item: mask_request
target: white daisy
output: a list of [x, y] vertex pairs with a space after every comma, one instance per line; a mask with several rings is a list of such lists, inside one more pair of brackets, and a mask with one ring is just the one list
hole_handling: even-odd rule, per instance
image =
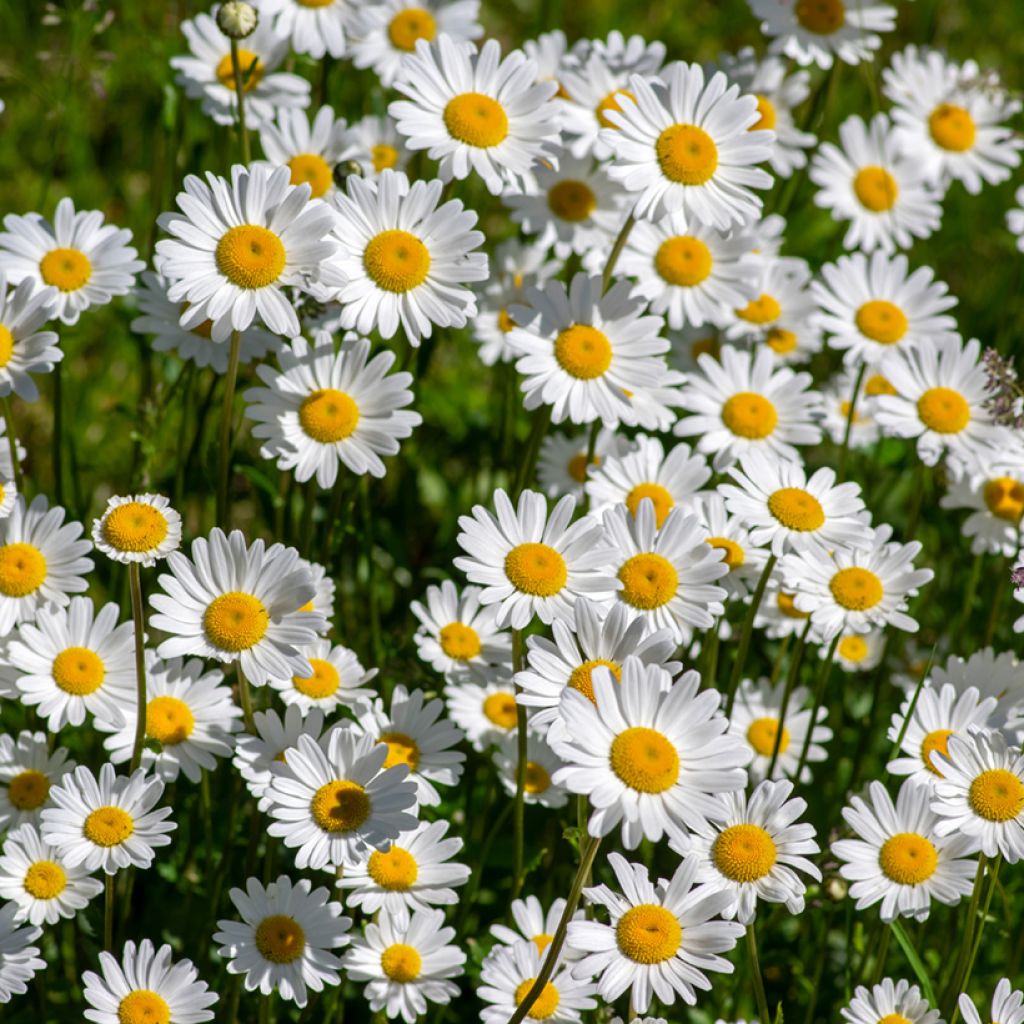
[[501, 681], [493, 681], [485, 683], [469, 682], [448, 683], [444, 692], [450, 717], [466, 733], [466, 737], [476, 751], [483, 752], [492, 745], [500, 742], [517, 728], [516, 694], [512, 684], [510, 668], [507, 676]]
[[355, 161], [362, 169], [364, 176], [372, 178], [380, 175], [386, 170], [405, 172], [409, 157], [403, 137], [399, 134], [392, 119], [386, 115], [380, 116], [369, 115], [349, 125], [345, 133], [346, 147], [342, 155], [343, 159]]
[[971, 551], [975, 554], [1001, 554], [1009, 559], [1015, 557], [1024, 541], [1024, 445], [1007, 445], [991, 453], [973, 454], [969, 465], [958, 461], [952, 463], [946, 481], [948, 490], [940, 499], [940, 507], [947, 509], [969, 509], [971, 513], [961, 524], [961, 534], [971, 539]]
[[[991, 1011], [986, 1020], [1000, 1024], [1020, 1024], [1024, 1019], [1024, 992], [1013, 989], [1008, 978], [1001, 978], [992, 995]], [[967, 993], [963, 993], [959, 996], [958, 1005], [966, 1024], [982, 1024], [982, 1019], [973, 1001]]]
[[1014, 201], [1017, 205], [1006, 212], [1006, 222], [1008, 230], [1016, 236], [1016, 246], [1019, 251], [1024, 252], [1024, 186], [1020, 186], [1014, 193]]
[[[543, 954], [552, 942], [566, 904], [563, 898], [554, 898], [546, 912], [536, 895], [529, 895], [524, 899], [512, 900], [509, 906], [515, 928], [500, 923], [492, 924], [489, 930], [498, 943], [505, 946], [518, 946], [526, 940], [534, 944], [539, 952]], [[560, 953], [561, 960], [577, 960], [580, 954], [565, 942]], [[573, 913], [571, 920], [582, 920], [586, 914], [581, 908]]]
[[30, 731], [18, 732], [16, 737], [10, 733], [0, 734], [0, 832], [12, 830], [23, 823], [30, 823], [38, 826], [43, 808], [51, 805], [50, 796], [52, 787], [59, 784], [64, 775], [75, 767], [75, 761], [69, 760], [67, 748], [58, 747], [50, 754], [46, 733]]
[[778, 567], [776, 567], [768, 582], [762, 602], [758, 607], [754, 625], [756, 629], [763, 629], [769, 639], [777, 639], [802, 633], [810, 616], [808, 612], [801, 611], [794, 603], [795, 594], [781, 587]]
[[335, 188], [334, 170], [348, 147], [345, 118], [336, 118], [333, 108], [323, 105], [317, 111], [311, 124], [304, 110], [289, 108], [279, 109], [276, 121], [265, 124], [260, 131], [260, 143], [270, 165], [288, 167], [291, 185], [308, 184], [312, 198], [320, 198]]
[[685, 382], [685, 375], [662, 365], [659, 369], [656, 383], [648, 383], [638, 388], [629, 398], [635, 418], [635, 424], [640, 430], [648, 431], [669, 432], [680, 414], [676, 411], [684, 404], [680, 386]]
[[846, 370], [836, 376], [822, 388], [823, 406], [822, 427], [835, 445], [841, 446], [847, 438], [847, 423], [849, 422], [848, 446], [850, 450], [869, 448], [877, 442], [880, 436], [880, 428], [873, 416], [875, 395], [868, 394], [865, 388], [859, 388], [851, 419], [851, 402], [856, 384], [857, 372]]
[[895, 983], [888, 977], [869, 989], [861, 985], [856, 988], [854, 997], [849, 1006], [841, 1009], [840, 1014], [848, 1024], [879, 1024], [898, 1016], [910, 1024], [938, 1024], [942, 1013], [937, 1009], [931, 1009], [926, 1000], [922, 998], [919, 988], [902, 979]]
[[39, 971], [47, 967], [46, 961], [39, 958], [40, 948], [30, 945], [42, 935], [42, 929], [33, 926], [19, 928], [15, 920], [19, 912], [17, 903], [9, 902], [0, 909], [0, 1005], [9, 1002], [14, 995], [24, 994], [28, 989], [27, 983]]
[[[850, 673], [858, 673], [870, 671], [880, 663], [886, 647], [884, 630], [872, 630], [865, 634], [849, 633], [841, 635], [835, 650], [835, 661], [843, 671]], [[819, 650], [819, 655], [823, 660], [827, 655], [827, 650], [823, 645]]]
[[705, 543], [723, 552], [722, 559], [728, 570], [728, 574], [717, 582], [725, 588], [729, 599], [744, 599], [755, 590], [769, 554], [764, 548], [756, 546], [743, 519], [729, 514], [721, 493], [714, 492], [698, 497], [696, 504], [696, 513], [707, 535]]
[[40, 327], [53, 316], [58, 302], [59, 289], [48, 285], [41, 288], [34, 278], [25, 275], [17, 286], [8, 286], [7, 274], [0, 270], [0, 395], [14, 394], [26, 401], [35, 401], [40, 393], [31, 374], [51, 373], [55, 364], [64, 358], [57, 334], [52, 331], [39, 331]]
[[[541, 490], [551, 499], [557, 499], [569, 493], [579, 500], [583, 500], [585, 486], [589, 478], [587, 461], [590, 445], [587, 431], [572, 438], [559, 432], [549, 431], [543, 439], [537, 465], [537, 477]], [[600, 467], [604, 460], [622, 455], [636, 446], [631, 441], [606, 428], [600, 428], [597, 435], [590, 467]]]
[[931, 670], [930, 681], [932, 686], [939, 688], [950, 684], [959, 694], [972, 686], [984, 697], [993, 697], [997, 701], [995, 719], [1000, 721], [1008, 714], [1018, 718], [1024, 698], [1024, 663], [1020, 662], [1014, 652], [1007, 651], [996, 654], [990, 646], [973, 653], [968, 659], [952, 655], [944, 665], [936, 665]]
[[619, 29], [614, 29], [604, 38], [583, 38], [574, 43], [571, 54], [566, 55], [566, 63], [570, 63], [572, 58], [583, 63], [593, 53], [600, 55], [612, 68], [627, 68], [640, 74], [654, 74], [662, 67], [666, 53], [666, 45], [659, 41], [648, 41], [641, 36], [636, 34], [626, 37]]
[[151, 566], [181, 546], [181, 516], [164, 496], [149, 493], [129, 496], [115, 496], [108, 499], [106, 507], [101, 517], [93, 521], [92, 538], [97, 549], [115, 561]]
[[317, 618], [310, 620], [319, 633], [326, 633], [334, 614], [334, 602], [336, 587], [332, 578], [328, 575], [325, 567], [300, 557], [297, 564], [300, 568], [308, 570], [311, 574], [315, 591], [313, 599], [303, 604], [298, 610], [304, 612], [313, 612]]
[[[556, 809], [565, 806], [568, 801], [568, 794], [563, 787], [553, 782], [553, 777], [564, 764], [547, 742], [534, 732], [527, 732], [526, 765], [524, 775], [523, 798], [525, 803]], [[506, 737], [499, 745], [492, 758], [501, 784], [508, 796], [514, 797], [517, 791], [519, 759], [517, 737]]]
[[351, 707], [376, 696], [376, 689], [367, 685], [378, 675], [378, 669], [365, 670], [355, 652], [341, 645], [333, 645], [328, 639], [319, 639], [303, 651], [312, 667], [311, 675], [294, 675], [282, 678], [271, 677], [268, 684], [277, 691], [286, 705], [297, 705], [304, 716], [316, 707], [327, 715], [341, 706]]

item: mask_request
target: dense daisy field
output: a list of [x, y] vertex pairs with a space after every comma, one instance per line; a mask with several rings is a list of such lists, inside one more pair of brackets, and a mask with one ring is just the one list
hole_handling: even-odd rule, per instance
[[481, 1020], [486, 1024], [1024, 1024], [1024, 381], [1023, 15], [1012, 5], [949, 0], [727, 0], [713, 4], [428, 0], [234, 0], [222, 4], [71, 1], [5, 5], [0, 21], [0, 1013], [3, 1024], [239, 1024]]

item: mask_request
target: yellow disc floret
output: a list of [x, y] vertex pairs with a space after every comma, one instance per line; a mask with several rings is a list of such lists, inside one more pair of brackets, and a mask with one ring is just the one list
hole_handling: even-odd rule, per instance
[[682, 928], [676, 916], [663, 907], [652, 904], [641, 904], [626, 911], [616, 924], [616, 941], [619, 949], [628, 959], [641, 964], [657, 964], [671, 958], [678, 952], [682, 939]]
[[416, 859], [404, 849], [394, 846], [388, 851], [374, 851], [370, 856], [367, 868], [368, 873], [376, 884], [387, 891], [401, 892], [408, 891], [415, 883], [418, 877], [418, 865]]
[[931, 113], [928, 120], [928, 129], [933, 140], [940, 148], [953, 152], [964, 152], [974, 147], [976, 136], [976, 124], [971, 114], [964, 107], [949, 103], [941, 103]]
[[67, 884], [66, 874], [63, 869], [58, 863], [48, 860], [42, 860], [32, 863], [26, 872], [23, 882], [23, 887], [26, 892], [35, 899], [46, 900], [52, 899], [59, 895], [63, 892]]
[[118, 1024], [170, 1024], [171, 1018], [170, 1006], [162, 996], [152, 990], [137, 989], [130, 992], [120, 1000], [117, 1012]]
[[85, 286], [92, 278], [92, 266], [88, 257], [79, 250], [71, 248], [55, 248], [44, 255], [39, 263], [40, 274], [45, 284], [54, 286], [60, 291], [66, 293], [77, 291]]
[[666, 605], [677, 593], [679, 582], [678, 573], [673, 564], [661, 555], [651, 552], [646, 552], [631, 557], [624, 562], [617, 575], [623, 585], [620, 595], [623, 601], [637, 609], [650, 610]]
[[481, 638], [476, 630], [459, 622], [452, 622], [443, 627], [439, 633], [439, 643], [444, 653], [453, 660], [468, 661], [478, 656], [481, 650]]
[[524, 792], [535, 795], [545, 792], [551, 785], [551, 778], [546, 768], [538, 762], [528, 761], [526, 765], [524, 777]]
[[788, 749], [790, 742], [789, 730], [783, 727], [781, 737], [777, 740], [779, 729], [779, 719], [771, 717], [762, 717], [753, 721], [748, 728], [746, 738], [748, 742], [760, 756], [771, 757], [775, 751], [776, 742], [778, 742], [778, 754], [783, 754]]
[[491, 97], [480, 93], [468, 92], [454, 97], [447, 104], [443, 113], [443, 120], [450, 135], [459, 142], [478, 148], [491, 148], [503, 142], [508, 136], [508, 116], [500, 103]]
[[105, 668], [103, 660], [92, 650], [82, 647], [68, 647], [57, 654], [52, 662], [51, 673], [55, 683], [60, 690], [74, 696], [86, 696], [101, 688], [105, 678]]
[[837, 653], [839, 657], [848, 661], [857, 663], [865, 659], [869, 652], [868, 644], [862, 636], [855, 634], [850, 634], [842, 637], [837, 646]]
[[906, 334], [908, 327], [908, 319], [900, 307], [886, 300], [871, 300], [860, 306], [855, 315], [855, 322], [858, 329], [865, 337], [880, 344], [887, 345], [898, 343]]
[[352, 435], [357, 428], [360, 418], [359, 406], [351, 396], [339, 390], [331, 388], [323, 388], [312, 392], [302, 400], [298, 410], [299, 423], [307, 436], [322, 444], [332, 444], [344, 440]]
[[757, 101], [757, 109], [759, 116], [758, 120], [747, 131], [764, 130], [772, 130], [776, 127], [777, 119], [777, 113], [774, 105], [770, 99], [758, 93], [755, 97]]
[[917, 409], [920, 420], [928, 429], [941, 434], [952, 434], [962, 432], [971, 420], [971, 412], [969, 404], [959, 392], [950, 388], [941, 386], [928, 389], [917, 399]]
[[605, 334], [592, 326], [584, 324], [574, 324], [558, 333], [554, 343], [554, 356], [560, 367], [569, 375], [580, 380], [591, 380], [602, 376], [610, 367], [613, 353], [611, 343]]
[[130, 501], [112, 508], [102, 521], [101, 531], [104, 539], [115, 550], [133, 553], [152, 552], [166, 539], [168, 531], [167, 519], [160, 510], [145, 502]]
[[726, 427], [737, 436], [753, 440], [762, 439], [772, 434], [778, 422], [778, 413], [773, 403], [761, 395], [753, 392], [740, 392], [733, 395], [722, 405], [721, 418]]
[[884, 589], [880, 578], [872, 571], [859, 567], [852, 567], [839, 570], [834, 574], [829, 583], [830, 590], [837, 603], [842, 607], [849, 610], [864, 611], [877, 605], [884, 597]]
[[724, 551], [723, 563], [732, 571], [742, 566], [745, 562], [745, 552], [741, 545], [729, 538], [720, 536], [706, 538], [706, 543], [717, 550]]
[[225, 651], [238, 652], [252, 648], [263, 638], [269, 625], [269, 613], [260, 600], [254, 596], [240, 591], [235, 591], [220, 595], [209, 604], [203, 615], [203, 626], [207, 639], [215, 646]]
[[830, 35], [842, 28], [845, 22], [845, 7], [842, 0], [797, 0], [794, 9], [794, 13], [801, 26], [806, 30], [818, 35]]
[[387, 947], [381, 954], [381, 968], [384, 974], [391, 980], [401, 984], [405, 984], [415, 981], [420, 975], [422, 968], [422, 962], [420, 954], [413, 946], [402, 943], [396, 943]]
[[94, 810], [86, 817], [82, 828], [84, 837], [96, 845], [105, 848], [110, 848], [122, 844], [135, 832], [134, 818], [120, 807], [105, 805]]
[[[554, 984], [549, 981], [545, 985], [525, 1015], [531, 1020], [545, 1020], [556, 1014], [560, 1001], [560, 993]], [[530, 977], [521, 982], [515, 990], [514, 997], [517, 1006], [521, 1005], [537, 979]]]
[[306, 943], [304, 931], [300, 924], [291, 916], [282, 914], [268, 916], [260, 922], [255, 931], [255, 946], [263, 958], [275, 964], [288, 964], [301, 957], [305, 949]]
[[[258, 85], [263, 76], [264, 66], [256, 54], [243, 48], [238, 48], [238, 61], [243, 87], [243, 92], [247, 93]], [[220, 59], [215, 72], [219, 84], [235, 92], [236, 86], [232, 56], [230, 52]]]
[[513, 692], [499, 692], [489, 695], [483, 702], [482, 709], [485, 717], [494, 725], [504, 730], [510, 730], [516, 727], [517, 723], [516, 701]]
[[552, 186], [547, 195], [547, 204], [552, 213], [561, 220], [576, 223], [586, 220], [593, 212], [597, 205], [597, 197], [589, 185], [584, 181], [564, 179]]
[[621, 681], [621, 667], [613, 661], [598, 658], [585, 661], [574, 669], [570, 675], [567, 685], [571, 688], [581, 693], [591, 701], [596, 703], [594, 694], [593, 673], [594, 669], [601, 667], [607, 668], [612, 674], [616, 681]]
[[825, 522], [824, 510], [818, 499], [805, 489], [797, 487], [784, 487], [773, 492], [769, 495], [767, 503], [769, 511], [776, 520], [788, 529], [797, 532], [809, 532], [819, 529]]
[[628, 90], [620, 89], [609, 93], [596, 105], [594, 112], [602, 128], [618, 129], [619, 125], [613, 122], [607, 115], [610, 111], [621, 113], [622, 109], [618, 98], [624, 96], [635, 102], [635, 95]]
[[896, 203], [899, 192], [899, 186], [892, 174], [882, 166], [867, 166], [860, 169], [854, 177], [853, 185], [854, 193], [863, 207], [872, 212], [878, 213], [890, 210]]
[[948, 741], [950, 736], [954, 735], [954, 730], [946, 729], [937, 729], [928, 733], [922, 741], [920, 755], [927, 769], [942, 778], [942, 773], [932, 758], [932, 754], [936, 752], [948, 758]]
[[754, 824], [738, 824], [725, 829], [716, 838], [712, 846], [711, 855], [717, 869], [727, 878], [736, 882], [751, 882], [766, 876], [775, 864], [777, 857], [776, 844], [766, 830]]
[[407, 734], [395, 731], [387, 731], [380, 736], [378, 742], [386, 744], [389, 751], [382, 767], [387, 768], [403, 764], [409, 767], [410, 771], [415, 771], [419, 763], [420, 757], [420, 750], [416, 741]]
[[741, 309], [736, 310], [736, 314], [740, 319], [756, 325], [765, 325], [778, 319], [782, 312], [781, 306], [777, 299], [768, 294], [763, 293], [756, 298], [751, 300]]
[[642, 500], [647, 499], [653, 502], [656, 526], [660, 528], [664, 523], [675, 504], [675, 500], [669, 491], [662, 485], [652, 482], [646, 482], [635, 485], [625, 498], [625, 503], [630, 513], [636, 518]]
[[613, 740], [610, 748], [609, 759], [612, 770], [625, 785], [639, 792], [654, 794], [661, 793], [675, 785], [679, 776], [680, 765], [678, 752], [673, 744], [661, 733], [654, 729], [639, 726], [629, 728], [619, 733]]
[[395, 293], [405, 293], [421, 285], [427, 278], [431, 264], [430, 252], [421, 240], [410, 232], [397, 229], [389, 229], [375, 235], [368, 243], [363, 255], [363, 265], [368, 275], [375, 284], [383, 290]]
[[47, 572], [47, 565], [45, 557], [35, 546], [22, 542], [15, 542], [0, 547], [0, 593], [10, 597], [22, 597], [34, 593], [44, 582]]
[[888, 879], [902, 885], [915, 885], [924, 882], [934, 874], [938, 863], [938, 853], [933, 843], [927, 838], [918, 834], [909, 832], [895, 834], [883, 843], [879, 852], [879, 866]]
[[702, 185], [711, 179], [718, 165], [718, 151], [715, 142], [703, 128], [689, 124], [674, 124], [661, 132], [655, 144], [657, 158], [662, 172], [670, 181], [687, 186]]
[[432, 41], [436, 34], [437, 26], [433, 15], [425, 8], [409, 7], [398, 12], [389, 23], [387, 31], [388, 37], [395, 48], [410, 53], [414, 51], [418, 40]]
[[680, 287], [693, 287], [699, 285], [709, 277], [713, 264], [713, 258], [710, 250], [705, 242], [692, 236], [681, 235], [670, 237], [661, 243], [655, 255], [654, 263], [657, 273], [670, 284]]
[[307, 677], [292, 676], [292, 684], [295, 690], [307, 697], [316, 700], [329, 698], [337, 692], [341, 682], [340, 674], [335, 666], [325, 659], [308, 658], [313, 671], [312, 675]]
[[509, 581], [519, 591], [536, 597], [551, 597], [560, 592], [567, 583], [567, 566], [561, 554], [551, 546], [541, 543], [525, 543], [512, 548], [504, 559], [504, 571]]
[[361, 784], [352, 781], [336, 779], [319, 787], [311, 800], [310, 809], [312, 817], [318, 826], [326, 832], [335, 833], [352, 831], [362, 825], [370, 816], [372, 809], [370, 800]]
[[219, 240], [215, 252], [215, 260], [218, 270], [232, 283], [241, 289], [254, 290], [270, 286], [280, 278], [286, 263], [286, 252], [280, 238], [272, 231], [260, 225], [247, 224], [230, 228]]
[[189, 738], [194, 730], [195, 722], [193, 712], [183, 700], [169, 696], [159, 696], [148, 702], [146, 713], [146, 736], [168, 747], [178, 744]]
[[7, 796], [13, 806], [19, 810], [35, 810], [47, 801], [50, 789], [50, 783], [46, 775], [36, 769], [27, 769], [20, 772], [11, 779], [8, 785]]
[[294, 156], [288, 162], [290, 173], [290, 181], [292, 185], [309, 184], [312, 198], [321, 197], [328, 191], [333, 182], [333, 175], [332, 168], [320, 154], [305, 153]]
[[1005, 476], [988, 479], [983, 486], [983, 499], [987, 508], [993, 516], [1011, 523], [1019, 523], [1024, 515], [1024, 482]]
[[1024, 810], [1024, 782], [1014, 773], [1006, 769], [991, 769], [982, 772], [973, 780], [969, 788], [968, 801], [975, 814], [989, 822], [1006, 822], [1019, 817]]

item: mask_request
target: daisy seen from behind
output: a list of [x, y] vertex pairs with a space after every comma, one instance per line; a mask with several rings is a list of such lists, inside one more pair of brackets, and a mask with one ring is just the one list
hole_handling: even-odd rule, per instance
[[57, 333], [40, 329], [53, 315], [60, 293], [57, 288], [48, 285], [41, 287], [32, 276], [23, 277], [17, 285], [8, 285], [7, 274], [0, 269], [0, 395], [14, 394], [26, 401], [35, 401], [40, 393], [32, 375], [49, 373], [63, 357]]
[[151, 566], [181, 546], [181, 516], [164, 496], [152, 494], [111, 497], [101, 517], [93, 521], [92, 538], [96, 548], [108, 557], [123, 563], [137, 563], [144, 566]]
[[11, 831], [23, 823], [40, 824], [42, 809], [51, 804], [50, 795], [53, 786], [59, 784], [63, 777], [75, 767], [75, 762], [68, 759], [68, 749], [58, 746], [50, 753], [46, 733], [26, 731], [13, 735], [7, 732], [0, 736], [0, 831]]

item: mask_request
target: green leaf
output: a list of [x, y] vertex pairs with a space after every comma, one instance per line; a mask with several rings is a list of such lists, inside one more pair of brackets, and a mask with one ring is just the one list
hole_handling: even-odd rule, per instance
[[783, 1006], [781, 1000], [777, 1005], [777, 1007], [774, 1020], [774, 1024], [783, 1024]]
[[907, 958], [921, 986], [922, 992], [929, 1003], [933, 1008], [937, 1008], [937, 999], [925, 966], [902, 926], [898, 920], [893, 920], [890, 926], [896, 939]]

